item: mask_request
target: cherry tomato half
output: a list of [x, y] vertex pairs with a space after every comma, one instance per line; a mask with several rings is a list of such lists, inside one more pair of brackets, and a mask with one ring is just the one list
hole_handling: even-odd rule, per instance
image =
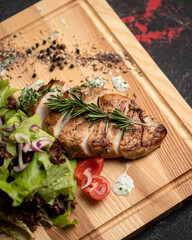
[[82, 181], [84, 178], [87, 179], [85, 175], [83, 174], [86, 169], [90, 169], [88, 170], [90, 171], [92, 175], [99, 175], [103, 168], [104, 162], [104, 158], [88, 158], [79, 163], [75, 169], [74, 173], [76, 178], [77, 178], [77, 179]]
[[[104, 177], [99, 175], [93, 175], [92, 178], [92, 183], [87, 187], [83, 189], [82, 190], [89, 196], [96, 200], [100, 200], [104, 198], [109, 194], [111, 189], [111, 185], [109, 181]], [[86, 183], [88, 179], [84, 178], [81, 183], [82, 188]]]

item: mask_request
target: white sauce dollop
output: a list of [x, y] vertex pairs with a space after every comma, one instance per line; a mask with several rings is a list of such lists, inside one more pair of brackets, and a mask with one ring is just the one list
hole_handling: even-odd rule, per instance
[[131, 177], [126, 174], [128, 169], [131, 165], [128, 163], [126, 165], [126, 169], [124, 173], [117, 177], [113, 185], [112, 189], [115, 194], [119, 196], [128, 196], [131, 192], [134, 187], [133, 181]]
[[122, 92], [126, 91], [130, 88], [129, 84], [125, 82], [125, 81], [122, 77], [121, 75], [117, 76], [113, 76], [112, 79], [113, 86], [120, 92]]
[[103, 88], [105, 84], [107, 81], [103, 78], [100, 76], [99, 77], [95, 77], [94, 79], [87, 82], [82, 85], [82, 86], [93, 87], [99, 87]]

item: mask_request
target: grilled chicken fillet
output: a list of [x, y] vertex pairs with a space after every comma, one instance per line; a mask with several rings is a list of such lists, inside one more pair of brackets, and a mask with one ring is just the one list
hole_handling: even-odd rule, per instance
[[[77, 117], [73, 119], [69, 118], [63, 121], [64, 116], [54, 111], [46, 110], [46, 116], [44, 113], [43, 122], [43, 129], [58, 139], [61, 143], [68, 153], [70, 158], [100, 157], [109, 158], [113, 158], [122, 157], [130, 159], [136, 159], [144, 156], [148, 154], [158, 147], [159, 147], [167, 132], [166, 128], [160, 123], [154, 119], [146, 115], [143, 110], [138, 107], [135, 101], [131, 100], [123, 95], [111, 93], [111, 91], [107, 89], [95, 87], [96, 88], [83, 88], [84, 96], [83, 101], [87, 103], [97, 103], [97, 98], [99, 97], [99, 106], [106, 112], [111, 112], [115, 109], [117, 109], [127, 116], [134, 120], [136, 122], [143, 124], [147, 126], [139, 125], [135, 125], [136, 128], [125, 133], [122, 140], [122, 131], [119, 127], [114, 127], [114, 123], [110, 122], [106, 134], [106, 120], [103, 120], [90, 127], [91, 123], [82, 116]], [[41, 112], [43, 104], [38, 103], [36, 107], [39, 111], [36, 110], [37, 113]], [[67, 90], [63, 95], [64, 98], [70, 98], [70, 94]], [[56, 82], [61, 86], [63, 83]], [[44, 96], [46, 100], [48, 96]]]

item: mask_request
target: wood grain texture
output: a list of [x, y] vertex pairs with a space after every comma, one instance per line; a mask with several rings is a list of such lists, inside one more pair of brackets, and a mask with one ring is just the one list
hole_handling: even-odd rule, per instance
[[[123, 56], [126, 51], [130, 60], [125, 60], [121, 67], [128, 69], [128, 73], [122, 73], [123, 78], [130, 84], [128, 95], [131, 99], [133, 94], [137, 96], [136, 101], [148, 113], [164, 124], [168, 130], [168, 134], [160, 148], [144, 158], [132, 162], [128, 173], [134, 180], [135, 188], [129, 197], [117, 197], [113, 192], [104, 200], [99, 202], [86, 198], [78, 188], [76, 200], [78, 204], [72, 216], [78, 219], [79, 225], [63, 229], [53, 228], [46, 231], [40, 228], [35, 232], [38, 239], [120, 239], [126, 236], [130, 238], [139, 232], [150, 222], [168, 212], [187, 198], [192, 195], [192, 164], [191, 160], [192, 152], [191, 119], [192, 115], [190, 108], [165, 76], [108, 5], [105, 1], [98, 0], [94, 1], [58, 0], [56, 3], [50, 0], [46, 0], [38, 3], [21, 13], [1, 23], [0, 27], [1, 41], [5, 43], [11, 41], [20, 46], [29, 47], [41, 39], [50, 35], [55, 29], [59, 29], [58, 39], [65, 42], [67, 46], [72, 46], [77, 43], [82, 50], [88, 48], [94, 44], [100, 51], [117, 52]], [[39, 77], [47, 82], [54, 77], [64, 81], [70, 86], [79, 85], [81, 80], [88, 76], [92, 78], [100, 75], [106, 78], [101, 72], [95, 72], [89, 67], [79, 67], [72, 69], [66, 68], [62, 71], [58, 70], [50, 73], [47, 65], [28, 57], [26, 63], [19, 65], [9, 72], [12, 78], [11, 85], [21, 89], [35, 80], [31, 76], [35, 69]], [[102, 175], [107, 177], [111, 183], [125, 170], [125, 161], [112, 160], [106, 160]], [[18, 37], [13, 40], [12, 33], [17, 33]], [[61, 19], [65, 19], [67, 27], [61, 23]], [[38, 12], [36, 6], [41, 7], [44, 11]], [[108, 82], [107, 87], [112, 89], [112, 85]], [[115, 69], [111, 69], [112, 73], [115, 74]], [[24, 68], [28, 70], [23, 72]]]

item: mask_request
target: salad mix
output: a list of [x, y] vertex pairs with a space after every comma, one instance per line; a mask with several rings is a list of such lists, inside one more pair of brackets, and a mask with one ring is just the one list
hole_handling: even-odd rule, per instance
[[16, 239], [27, 239], [34, 238], [33, 231], [40, 225], [47, 227], [55, 226], [60, 227], [77, 223], [76, 219], [71, 222], [68, 217], [75, 206], [76, 181], [74, 177], [74, 170], [76, 166], [76, 160], [69, 160], [59, 142], [52, 136], [40, 129], [40, 120], [37, 114], [29, 118], [18, 107], [12, 96], [18, 89], [10, 88], [8, 80], [0, 80], [0, 233], [5, 233]]

